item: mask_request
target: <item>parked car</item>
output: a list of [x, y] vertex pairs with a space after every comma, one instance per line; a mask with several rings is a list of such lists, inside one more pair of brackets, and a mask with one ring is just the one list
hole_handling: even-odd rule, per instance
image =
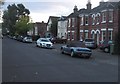
[[97, 44], [93, 38], [88, 38], [84, 40], [86, 47], [91, 48], [97, 48]]
[[23, 38], [23, 42], [28, 43], [32, 43], [32, 37], [27, 36]]
[[14, 40], [17, 40], [17, 36], [15, 34], [13, 37]]
[[51, 42], [54, 43], [66, 43], [67, 41], [67, 39], [55, 38], [51, 39]]
[[49, 48], [53, 48], [53, 43], [49, 40], [46, 38], [39, 38], [36, 42], [36, 46], [40, 47]]
[[3, 35], [1, 33], [1, 37], [3, 40]]
[[18, 41], [22, 42], [24, 37], [20, 35], [15, 39]]
[[102, 50], [107, 53], [111, 52], [110, 51], [110, 45], [114, 43], [113, 42], [112, 40], [105, 40], [102, 42], [100, 42], [99, 46], [100, 50]]
[[67, 43], [66, 45], [61, 47], [61, 53], [64, 54], [64, 53], [68, 54], [72, 57], [77, 56], [83, 56], [87, 58], [90, 58], [92, 54], [92, 53], [91, 49], [87, 48], [83, 42], [69, 42], [71, 43]]

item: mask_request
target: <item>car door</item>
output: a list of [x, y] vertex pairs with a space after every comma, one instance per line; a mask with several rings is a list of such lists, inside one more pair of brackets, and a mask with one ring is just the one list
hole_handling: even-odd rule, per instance
[[65, 48], [64, 46], [64, 50], [66, 53], [70, 53], [71, 52], [70, 47], [70, 45], [68, 43]]

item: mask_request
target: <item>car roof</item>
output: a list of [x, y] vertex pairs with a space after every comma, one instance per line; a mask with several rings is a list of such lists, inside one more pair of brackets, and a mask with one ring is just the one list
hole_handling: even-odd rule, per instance
[[40, 38], [38, 39], [45, 40], [49, 40], [46, 38]]
[[78, 41], [69, 41], [71, 42], [67, 42], [67, 44], [86, 44], [84, 42]]

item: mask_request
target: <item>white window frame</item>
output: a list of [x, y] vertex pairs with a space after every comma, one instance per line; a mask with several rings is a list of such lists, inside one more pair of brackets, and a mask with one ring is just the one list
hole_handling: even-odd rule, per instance
[[73, 41], [75, 37], [74, 34], [75, 36], [75, 31], [70, 32], [72, 33], [72, 39]]
[[95, 14], [93, 14], [92, 17], [92, 25], [95, 25]]
[[103, 37], [104, 38], [103, 32], [104, 33], [105, 31], [105, 38], [106, 36], [106, 28], [102, 29], [101, 28], [102, 36], [102, 41], [104, 41]]
[[[109, 18], [108, 18], [110, 23], [114, 22], [113, 21], [113, 10], [109, 10]], [[111, 18], [110, 19], [110, 17], [111, 17]]]
[[89, 33], [87, 32], [85, 32], [85, 39], [87, 39], [89, 35]]
[[81, 19], [81, 25], [85, 24], [84, 23], [84, 16], [82, 14]]
[[75, 18], [72, 18], [72, 27], [75, 27]]
[[106, 16], [107, 12], [108, 11], [104, 11], [103, 13], [102, 11], [102, 22], [100, 23], [106, 23], [107, 15]]
[[[87, 15], [85, 15], [85, 25], [88, 25], [89, 23], [89, 16]], [[87, 20], [87, 24], [86, 22]]]
[[88, 38], [89, 34], [89, 30], [85, 30], [85, 38]]
[[68, 27], [70, 27], [71, 23], [71, 18], [69, 18], [68, 21]]
[[109, 31], [108, 30], [110, 39], [108, 40], [112, 40], [113, 31]]
[[97, 26], [100, 22], [100, 13], [97, 13], [96, 16], [96, 24]]
[[80, 32], [83, 32], [83, 30], [80, 30]]
[[108, 32], [111, 33], [110, 40], [113, 40], [112, 35], [113, 37], [113, 28], [108, 28]]
[[70, 35], [71, 37], [70, 32], [71, 31], [68, 31], [67, 34], [67, 40], [70, 40]]

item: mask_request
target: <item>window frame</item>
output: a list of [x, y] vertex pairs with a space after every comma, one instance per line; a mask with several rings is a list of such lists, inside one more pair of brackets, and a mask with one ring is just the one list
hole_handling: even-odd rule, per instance
[[100, 23], [106, 23], [107, 15], [107, 11], [103, 11], [102, 14], [102, 22]]
[[75, 18], [72, 18], [72, 27], [75, 27]]
[[108, 18], [109, 22], [113, 22], [113, 10], [109, 10], [109, 17]]
[[85, 15], [85, 25], [89, 25], [89, 16], [87, 15]]

